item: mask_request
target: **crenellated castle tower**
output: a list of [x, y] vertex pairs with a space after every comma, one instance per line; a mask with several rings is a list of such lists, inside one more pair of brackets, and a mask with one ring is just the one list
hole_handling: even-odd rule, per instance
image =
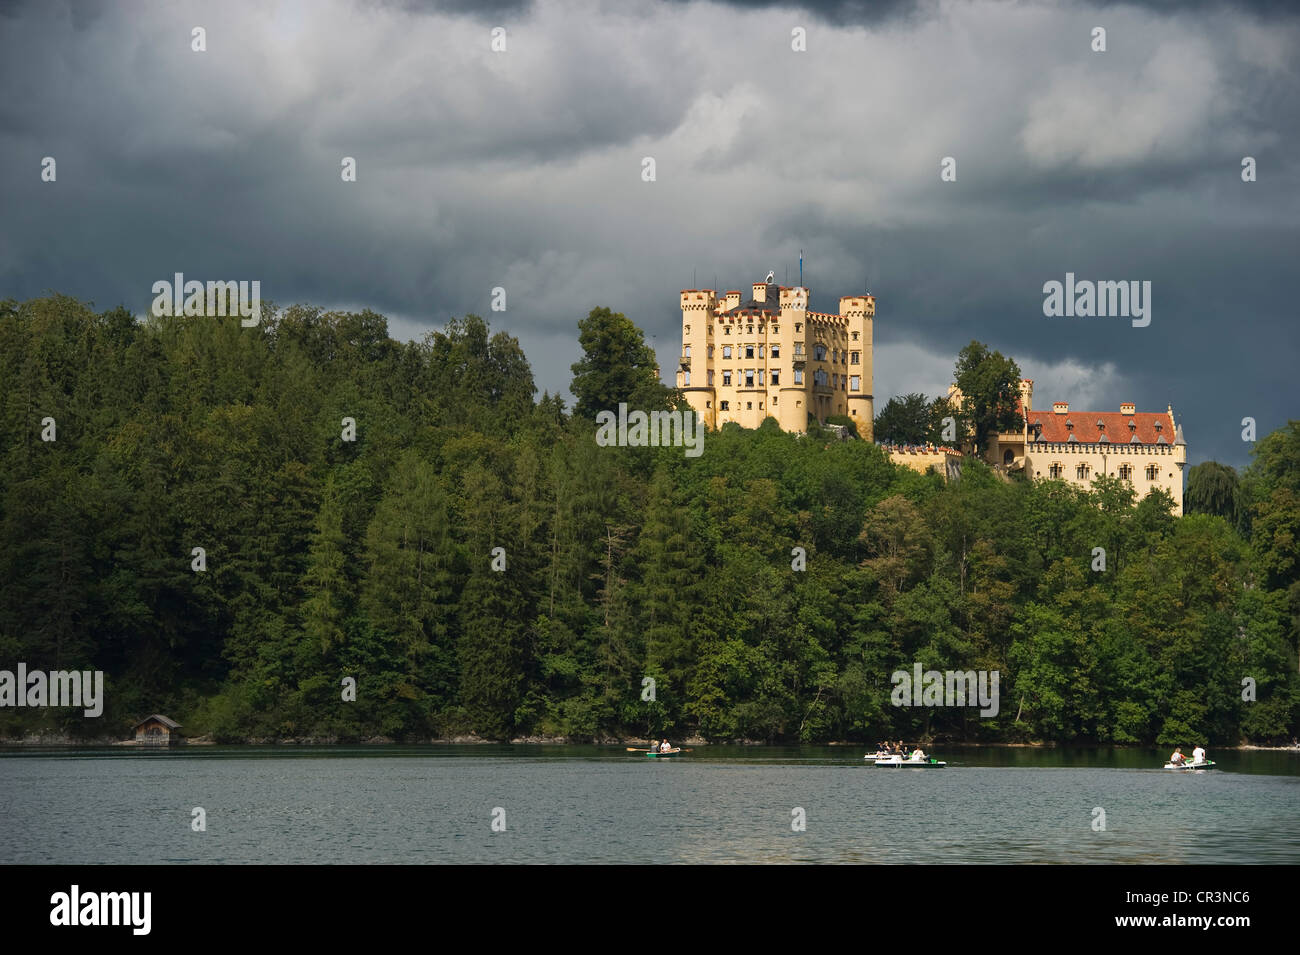
[[869, 294], [841, 297], [838, 314], [809, 311], [809, 288], [776, 286], [770, 272], [766, 281], [753, 284], [750, 298], [742, 302], [740, 291], [728, 291], [720, 299], [713, 289], [690, 289], [681, 291], [683, 342], [676, 383], [707, 424], [715, 430], [730, 420], [748, 428], [757, 428], [767, 416], [775, 418], [784, 431], [805, 432], [810, 415], [822, 423], [831, 415], [848, 415], [862, 438], [871, 441], [874, 415], [872, 388], [872, 335], [876, 299]]

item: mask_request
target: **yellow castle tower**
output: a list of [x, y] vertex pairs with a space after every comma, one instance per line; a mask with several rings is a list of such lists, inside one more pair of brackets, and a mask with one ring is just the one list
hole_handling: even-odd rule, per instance
[[870, 441], [873, 435], [872, 349], [875, 297], [868, 294], [841, 297], [838, 314], [809, 311], [809, 288], [776, 286], [771, 272], [765, 281], [753, 283], [749, 299], [742, 301], [741, 291], [728, 291], [720, 297], [713, 289], [690, 289], [681, 291], [682, 349], [675, 382], [708, 426], [715, 429], [730, 421], [755, 429], [768, 417], [776, 419], [783, 431], [805, 432], [810, 415], [821, 423], [833, 415], [847, 415], [855, 424], [860, 438]]

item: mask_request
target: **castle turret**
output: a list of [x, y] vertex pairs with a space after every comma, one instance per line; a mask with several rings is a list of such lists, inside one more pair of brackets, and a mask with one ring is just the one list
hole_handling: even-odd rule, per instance
[[709, 427], [717, 427], [716, 418], [717, 404], [713, 382], [711, 355], [714, 335], [713, 326], [717, 305], [716, 293], [711, 289], [688, 289], [679, 293], [682, 312], [682, 347], [676, 375], [676, 386], [682, 390], [691, 406]]
[[875, 309], [875, 297], [869, 294], [840, 298], [840, 314], [845, 320], [847, 363], [843, 372], [847, 380], [847, 408], [850, 419], [854, 421], [860, 437], [870, 442], [874, 436], [873, 357], [873, 329]]

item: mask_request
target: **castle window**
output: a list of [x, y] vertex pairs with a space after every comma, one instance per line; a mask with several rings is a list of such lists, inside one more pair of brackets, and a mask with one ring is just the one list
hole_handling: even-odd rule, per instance
[[753, 370], [745, 370], [745, 388], [754, 388], [754, 374]]
[[764, 405], [762, 404], [764, 403], [760, 401], [759, 404], [759, 410], [763, 410]]
[[691, 356], [691, 345], [685, 345], [683, 352], [683, 357], [690, 358]]
[[779, 344], [773, 343], [770, 348], [770, 357], [774, 359], [781, 357], [779, 353], [780, 348]]
[[829, 377], [825, 371], [818, 368], [814, 373], [814, 386], [825, 386], [828, 382]]
[[753, 406], [753, 405], [752, 401], [746, 403], [746, 410], [752, 410]]
[[729, 336], [731, 333], [731, 327], [731, 325], [724, 326], [724, 334]]
[[1153, 464], [1148, 466], [1146, 469], [1146, 476], [1148, 480], [1156, 480], [1158, 477], [1158, 466]]
[[709, 345], [707, 349], [707, 355], [708, 359], [714, 359], [714, 346]]
[[804, 375], [802, 369], [794, 369], [794, 384], [804, 384]]
[[690, 386], [691, 382], [690, 378], [691, 374], [689, 369], [682, 372], [684, 377], [683, 384], [685, 386]]
[[685, 325], [684, 328], [684, 333], [688, 335], [690, 334], [690, 325]]
[[720, 410], [725, 411], [729, 410], [729, 402], [726, 400], [721, 401], [719, 406]]
[[757, 369], [757, 384], [761, 387], [764, 383], [764, 373], [763, 369]]
[[726, 387], [730, 387], [732, 382], [731, 381], [732, 374], [730, 370], [723, 370], [723, 385]]
[[1118, 475], [1120, 479], [1128, 481], [1132, 479], [1132, 474], [1133, 470], [1131, 465], [1127, 464], [1122, 464], [1119, 469]]
[[730, 359], [732, 356], [732, 346], [723, 346], [723, 359]]
[[711, 388], [714, 384], [714, 371], [710, 369], [707, 372], [707, 383]]
[[850, 390], [853, 391], [860, 391], [860, 376], [849, 376]]
[[1085, 463], [1080, 463], [1076, 469], [1076, 477], [1080, 480], [1087, 480], [1090, 475], [1090, 469], [1089, 465]]
[[754, 349], [754, 345], [747, 345], [745, 348], [745, 359], [753, 359], [755, 356]]
[[779, 381], [779, 377], [780, 373], [779, 369], [772, 369], [771, 372], [771, 384], [774, 386], [778, 386], [780, 382]]
[[1063, 466], [1059, 463], [1053, 463], [1049, 470], [1050, 477], [1056, 479], [1063, 477]]
[[798, 333], [802, 330], [802, 323], [795, 323], [795, 332]]
[[752, 335], [754, 332], [754, 327], [751, 323], [746, 328], [747, 334]]
[[764, 346], [760, 344], [758, 347], [758, 358], [761, 359], [764, 357]]
[[814, 358], [818, 361], [824, 361], [827, 353], [826, 347], [822, 343], [817, 343], [814, 347]]
[[776, 324], [772, 324], [771, 331], [773, 335], [779, 334], [779, 326]]
[[800, 356], [804, 354], [803, 343], [801, 342], [794, 342], [794, 353], [796, 356]]
[[710, 400], [706, 400], [706, 408], [710, 408], [712, 407], [712, 403]]
[[852, 334], [852, 341], [859, 341], [859, 332], [855, 331]]
[[850, 364], [856, 365], [860, 363], [860, 352], [856, 351], [852, 351], [850, 354]]

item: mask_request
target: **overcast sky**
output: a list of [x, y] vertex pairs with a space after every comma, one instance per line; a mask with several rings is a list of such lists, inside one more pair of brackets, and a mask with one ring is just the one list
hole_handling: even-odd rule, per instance
[[[1036, 408], [1060, 399], [1089, 410], [1174, 408], [1194, 463], [1211, 458], [1240, 466], [1249, 460], [1240, 420], [1255, 417], [1261, 436], [1297, 416], [1295, 280], [1300, 258], [1300, 16], [1283, 4], [830, 3], [804, 4], [676, 2], [326, 3], [36, 3], [0, 7], [0, 297], [29, 298], [52, 290], [144, 313], [155, 281], [183, 272], [189, 279], [260, 279], [265, 299], [382, 311], [395, 337], [414, 338], [472, 310], [522, 340], [540, 389], [566, 390], [578, 352], [576, 322], [597, 304], [623, 311], [653, 338], [667, 377], [680, 347], [679, 290], [690, 287], [746, 288], [773, 269], [780, 284], [796, 284], [800, 248], [814, 309], [836, 311], [839, 296], [868, 290], [877, 296], [875, 407], [897, 393], [943, 393], [958, 350], [974, 337], [1015, 358], [1034, 383]], [[1043, 285], [1070, 272], [1079, 279], [1151, 281], [1151, 325], [1138, 329], [1126, 318], [1045, 318]], [[357, 182], [341, 181], [342, 157], [356, 157]], [[40, 181], [44, 156], [56, 158], [57, 181]], [[493, 287], [506, 288], [507, 312], [491, 311]], [[943, 157], [956, 159], [956, 182], [940, 181]], [[1256, 158], [1257, 182], [1242, 182], [1244, 156]], [[207, 52], [192, 50], [192, 28], [205, 28]], [[493, 27], [505, 27], [506, 50], [491, 50]], [[1093, 28], [1105, 27], [1106, 52], [1093, 52]], [[655, 158], [655, 182], [642, 181], [643, 157]], [[796, 27], [806, 31], [806, 52], [791, 49]]]

